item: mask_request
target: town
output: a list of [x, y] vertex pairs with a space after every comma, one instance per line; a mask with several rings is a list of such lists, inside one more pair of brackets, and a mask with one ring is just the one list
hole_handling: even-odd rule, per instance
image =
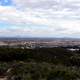
[[67, 48], [71, 50], [75, 50], [73, 49], [78, 50], [79, 50], [80, 46], [80, 40], [78, 39], [59, 39], [53, 38], [55, 39], [50, 39], [46, 38], [48, 39], [44, 38], [40, 38], [42, 39], [36, 38], [38, 39], [33, 38], [29, 39], [30, 38], [22, 39], [17, 39], [13, 38], [15, 39], [0, 39], [0, 47], [5, 47], [16, 48], [20, 48], [24, 49], [25, 48], [29, 49], [38, 48], [47, 48], [60, 47]]

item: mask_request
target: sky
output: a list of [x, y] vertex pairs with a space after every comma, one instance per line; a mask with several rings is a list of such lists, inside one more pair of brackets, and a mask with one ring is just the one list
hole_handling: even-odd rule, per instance
[[80, 38], [80, 0], [0, 0], [0, 37], [67, 37], [76, 38]]

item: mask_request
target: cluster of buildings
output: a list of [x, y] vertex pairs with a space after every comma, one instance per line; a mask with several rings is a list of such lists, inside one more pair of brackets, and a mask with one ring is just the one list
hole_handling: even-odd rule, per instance
[[[37, 41], [35, 40], [34, 41], [31, 41], [29, 40], [28, 42], [27, 40], [21, 40], [21, 41], [18, 41], [18, 40], [5, 40], [5, 41], [0, 41], [0, 47], [4, 46], [3, 47], [13, 47], [13, 48], [19, 48], [19, 47], [24, 49], [24, 48], [31, 48], [32, 49], [32, 48], [43, 48], [43, 47], [52, 48], [52, 47], [67, 47], [69, 50], [75, 50], [75, 49], [78, 50], [80, 48], [80, 40], [48, 40], [48, 41], [45, 40], [44, 41], [41, 40], [41, 41], [40, 40], [37, 40]], [[74, 49], [74, 48], [76, 48]], [[75, 47], [74, 47], [75, 46]]]

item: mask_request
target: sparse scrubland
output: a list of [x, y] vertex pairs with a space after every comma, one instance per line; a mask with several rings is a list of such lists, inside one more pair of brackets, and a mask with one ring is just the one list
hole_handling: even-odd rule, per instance
[[7, 78], [7, 80], [80, 80], [80, 50], [78, 51], [73, 51], [73, 52], [66, 49], [60, 47], [56, 48], [43, 48], [29, 49], [13, 48], [8, 48], [0, 47], [0, 76], [8, 77]]

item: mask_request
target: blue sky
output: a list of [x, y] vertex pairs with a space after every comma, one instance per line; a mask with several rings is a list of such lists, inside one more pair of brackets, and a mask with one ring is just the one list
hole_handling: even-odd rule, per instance
[[4, 36], [11, 37], [15, 36], [28, 37], [69, 37], [80, 38], [80, 0], [0, 0], [0, 34], [1, 38], [2, 36], [6, 37]]
[[10, 0], [0, 0], [0, 4], [3, 6], [8, 6], [12, 5], [12, 1]]

